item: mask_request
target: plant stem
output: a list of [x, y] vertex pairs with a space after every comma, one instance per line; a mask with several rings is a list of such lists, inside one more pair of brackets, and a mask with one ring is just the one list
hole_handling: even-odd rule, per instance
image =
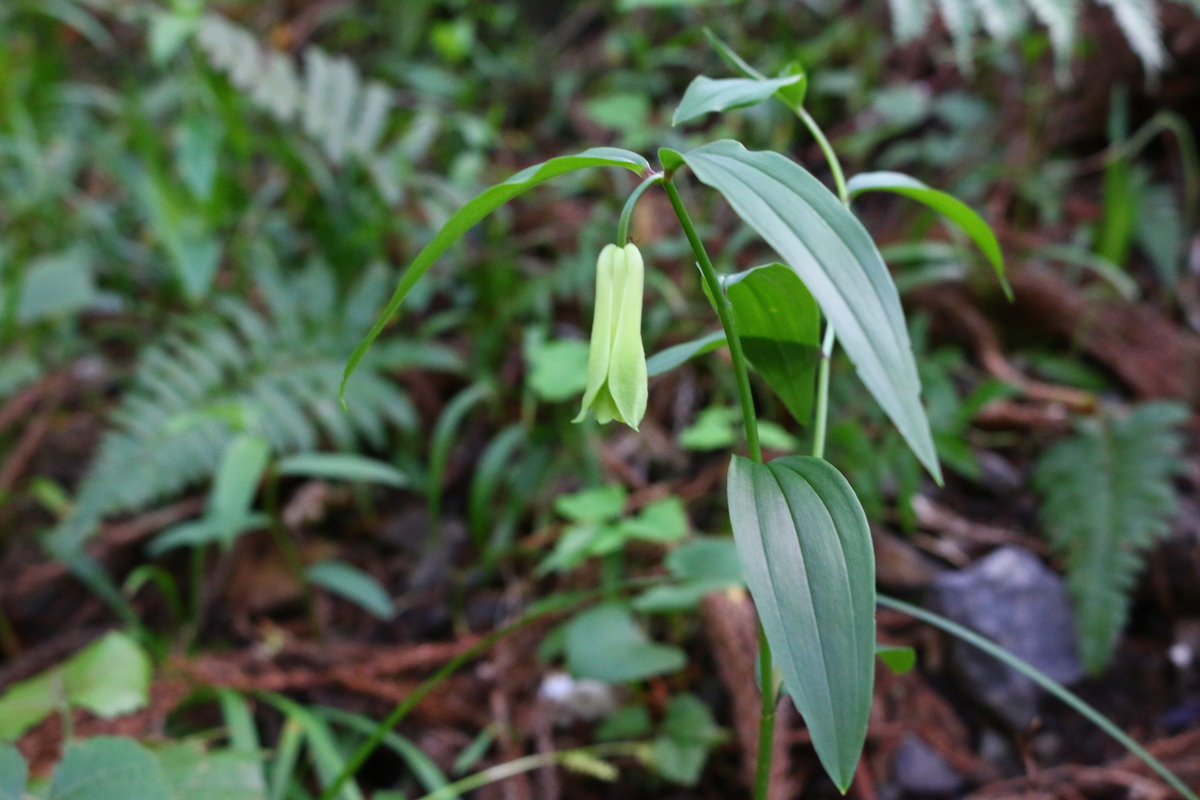
[[766, 800], [768, 793], [773, 752], [773, 739], [777, 698], [775, 691], [775, 679], [771, 651], [761, 621], [758, 627], [760, 653], [760, 682], [762, 702], [754, 792], [754, 800]]
[[325, 642], [326, 632], [316, 608], [312, 586], [305, 569], [303, 554], [296, 542], [285, 528], [281, 516], [278, 501], [279, 474], [272, 468], [266, 477], [264, 488], [264, 506], [268, 515], [268, 528], [280, 551], [286, 566], [301, 589], [302, 599], [315, 634], [320, 641]]
[[628, 241], [628, 231], [632, 213], [637, 202], [645, 191], [651, 186], [664, 180], [663, 175], [655, 173], [641, 182], [629, 196], [622, 210], [618, 223], [616, 245], [624, 247]]
[[833, 327], [826, 320], [826, 329], [822, 343], [818, 371], [818, 379], [814, 428], [813, 456], [824, 459], [827, 431], [828, 403], [831, 354], [836, 341], [836, 337]]
[[844, 174], [838, 158], [827, 138], [815, 121], [803, 106], [799, 106], [794, 111], [813, 136], [829, 164], [833, 177], [839, 198], [844, 205], [849, 206], [850, 199]]
[[666, 179], [663, 184], [675, 212], [680, 221], [694, 254], [710, 293], [712, 301], [725, 333], [731, 356], [741, 405], [750, 457], [754, 461], [761, 464], [763, 460], [758, 434], [757, 423], [749, 380], [747, 363], [736, 328], [731, 305], [722, 290], [718, 276], [672, 181]]

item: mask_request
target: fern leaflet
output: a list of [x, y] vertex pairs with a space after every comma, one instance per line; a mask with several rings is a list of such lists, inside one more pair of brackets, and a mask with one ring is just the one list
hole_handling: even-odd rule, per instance
[[1093, 673], [1101, 672], [1109, 660], [1127, 617], [1130, 593], [1143, 566], [1145, 551], [1169, 531], [1169, 523], [1177, 502], [1172, 479], [1181, 469], [1182, 438], [1174, 429], [1189, 416], [1185, 407], [1176, 403], [1154, 402], [1142, 404], [1122, 419], [1109, 411], [1083, 423], [1076, 436], [1053, 447], [1040, 460], [1034, 472], [1034, 486], [1046, 498], [1040, 514], [1053, 548], [1066, 559], [1068, 586], [1075, 608], [1081, 655], [1085, 668]]

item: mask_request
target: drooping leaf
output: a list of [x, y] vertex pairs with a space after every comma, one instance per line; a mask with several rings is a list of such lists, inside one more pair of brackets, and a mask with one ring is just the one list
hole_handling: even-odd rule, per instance
[[899, 298], [891, 276], [865, 228], [826, 187], [796, 163], [777, 153], [747, 151], [739, 142], [724, 139], [691, 151], [683, 156], [699, 180], [721, 192], [740, 217], [766, 240], [797, 274], [826, 314], [864, 384], [900, 431], [919, 459], [939, 482], [941, 477], [933, 441], [920, 401], [920, 384]]
[[1186, 407], [1176, 403], [1154, 402], [1141, 405], [1122, 419], [1108, 411], [1084, 423], [1077, 435], [1053, 447], [1039, 460], [1034, 473], [1034, 486], [1046, 497], [1040, 513], [1053, 548], [1066, 559], [1068, 590], [1073, 600], [1081, 658], [1086, 669], [1096, 675], [1107, 665], [1125, 622], [1133, 588], [1144, 563], [1145, 551], [1167, 532], [1177, 503], [1172, 479], [1181, 469], [1182, 438], [1175, 428], [1189, 417]]
[[396, 613], [395, 607], [386, 591], [373, 576], [343, 561], [330, 559], [312, 565], [305, 571], [310, 581], [354, 603], [380, 619], [392, 619]]
[[780, 398], [796, 420], [806, 426], [811, 418], [817, 366], [819, 358], [820, 312], [814, 299], [795, 272], [782, 264], [772, 264], [753, 269], [727, 288], [726, 292], [733, 309], [738, 334], [746, 356]]
[[673, 127], [711, 112], [718, 112], [755, 105], [772, 97], [778, 89], [794, 85], [805, 80], [803, 73], [770, 79], [733, 78], [711, 79], [705, 76], [697, 76], [689, 85], [672, 119]]
[[847, 188], [852, 196], [868, 191], [886, 191], [905, 196], [924, 204], [956, 224], [970, 237], [989, 260], [1007, 296], [1012, 299], [1012, 291], [1005, 274], [1003, 255], [996, 237], [988, 224], [971, 208], [950, 194], [936, 190], [916, 179], [898, 172], [879, 171], [855, 175], [847, 182]]
[[323, 479], [378, 483], [400, 488], [410, 485], [411, 481], [407, 475], [387, 462], [351, 453], [335, 453], [313, 452], [294, 455], [281, 459], [278, 464], [278, 470], [281, 475], [298, 475]]
[[12, 744], [0, 743], [0, 800], [22, 800], [28, 777], [28, 767], [22, 755]]
[[810, 731], [817, 754], [836, 785], [844, 792], [852, 781], [866, 735], [874, 677], [875, 645], [875, 586], [873, 550], [867, 520], [850, 485], [836, 469], [821, 458], [790, 456], [762, 465], [735, 455], [730, 466], [728, 489], [730, 516], [744, 573], [779, 671]]
[[725, 345], [726, 341], [724, 330], [718, 330], [697, 339], [667, 348], [655, 354], [647, 359], [647, 372], [650, 377], [665, 373], [677, 367], [694, 357], [717, 349]]
[[566, 628], [565, 641], [568, 668], [574, 676], [615, 683], [634, 681], [677, 671], [686, 663], [686, 655], [678, 648], [651, 642], [634, 621], [627, 608], [617, 603], [608, 603], [589, 610], [572, 619]]
[[115, 737], [96, 737], [83, 741], [75, 741], [67, 745], [62, 760], [54, 769], [47, 800], [113, 800], [117, 798], [136, 798], [140, 800], [176, 800], [157, 759], [149, 751], [132, 739]]
[[505, 181], [482, 192], [456, 212], [404, 272], [396, 289], [371, 329], [355, 349], [346, 366], [342, 383], [343, 393], [347, 381], [372, 343], [398, 309], [413, 286], [448, 248], [471, 228], [499, 206], [538, 185], [557, 176], [585, 168], [606, 166], [626, 168], [636, 172], [649, 169], [649, 163], [638, 154], [616, 148], [593, 148], [573, 156], [561, 156], [522, 170]]

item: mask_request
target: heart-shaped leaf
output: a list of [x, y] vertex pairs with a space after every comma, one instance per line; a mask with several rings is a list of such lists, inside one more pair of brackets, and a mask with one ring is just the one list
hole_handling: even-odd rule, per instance
[[639, 680], [679, 670], [686, 664], [686, 655], [677, 648], [651, 642], [636, 624], [625, 606], [613, 602], [589, 610], [575, 617], [566, 627], [565, 642], [568, 669], [577, 677], [619, 683]]
[[875, 645], [875, 581], [872, 543], [866, 517], [849, 483], [831, 464], [819, 458], [790, 456], [762, 465], [734, 455], [728, 477], [728, 501], [733, 530], [743, 570], [779, 671], [811, 734], [815, 750], [828, 773], [843, 793], [851, 783], [866, 735], [874, 679]]
[[922, 463], [940, 483], [941, 477], [932, 435], [920, 401], [920, 383], [897, 289], [875, 245], [864, 227], [825, 186], [798, 164], [775, 152], [750, 152], [735, 140], [720, 140], [682, 155], [699, 180], [721, 192], [740, 217], [770, 244], [807, 287], [831, 323], [864, 384], [892, 420]]

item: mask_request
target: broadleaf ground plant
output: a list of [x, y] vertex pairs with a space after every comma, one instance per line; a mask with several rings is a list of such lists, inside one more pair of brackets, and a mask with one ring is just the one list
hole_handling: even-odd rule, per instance
[[[623, 209], [616, 238], [599, 256], [588, 384], [579, 420], [593, 408], [600, 423], [616, 419], [636, 429], [646, 408], [647, 371], [640, 330], [644, 259], [627, 237], [633, 207], [649, 188], [661, 185], [686, 235], [728, 346], [741, 407], [748, 458], [734, 455], [728, 485], [731, 522], [748, 584], [761, 616], [760, 657], [763, 706], [756, 798], [767, 797], [777, 678], [772, 653], [778, 654], [779, 671], [807, 724], [822, 765], [842, 792], [850, 788], [865, 739], [874, 672], [874, 562], [866, 518], [847, 480], [823, 459], [828, 409], [829, 357], [839, 338], [867, 388], [938, 483], [941, 473], [930, 427], [921, 404], [918, 373], [896, 287], [871, 236], [850, 209], [851, 191], [831, 146], [803, 106], [805, 75], [796, 65], [781, 79], [767, 79], [718, 42], [718, 47], [746, 73], [745, 78], [715, 80], [699, 76], [684, 96], [676, 122], [776, 98], [795, 112], [820, 143], [836, 181], [832, 191], [799, 164], [779, 153], [750, 151], [734, 140], [721, 140], [683, 153], [660, 149], [657, 172], [638, 154], [608, 147], [533, 165], [474, 199], [456, 213], [404, 273], [385, 310], [346, 366], [346, 379], [418, 280], [459, 236], [499, 205], [553, 177], [584, 168], [620, 166], [644, 178]], [[685, 168], [723, 196], [745, 223], [770, 245], [797, 280], [775, 284], [779, 303], [800, 304], [814, 298], [825, 323], [814, 370], [764, 370], [767, 382], [797, 410], [807, 406], [794, 398], [815, 392], [813, 419], [799, 420], [813, 427], [813, 456], [764, 463], [746, 353], [735, 308], [676, 186]], [[910, 178], [892, 174], [861, 178], [855, 188], [897, 191], [933, 207], [963, 228], [982, 248], [1003, 281], [1003, 266], [992, 231], [969, 207]], [[741, 315], [758, 347], [765, 341], [778, 349], [797, 343], [796, 331], [780, 305], [760, 304], [758, 325]], [[669, 668], [667, 652], [654, 651], [653, 671]], [[588, 615], [624, 613], [616, 606], [599, 608]]]

